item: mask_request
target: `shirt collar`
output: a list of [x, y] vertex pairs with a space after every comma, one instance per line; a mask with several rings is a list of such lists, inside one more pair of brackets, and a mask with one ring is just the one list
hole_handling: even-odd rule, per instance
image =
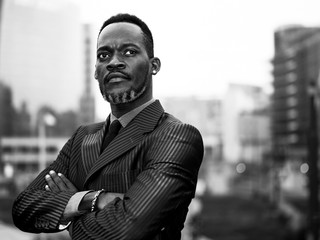
[[123, 115], [119, 118], [116, 118], [111, 112], [110, 117], [110, 124], [115, 120], [119, 120], [119, 121], [123, 128], [127, 126], [140, 112], [155, 101], [155, 99], [152, 99], [147, 102], [134, 109], [127, 113]]

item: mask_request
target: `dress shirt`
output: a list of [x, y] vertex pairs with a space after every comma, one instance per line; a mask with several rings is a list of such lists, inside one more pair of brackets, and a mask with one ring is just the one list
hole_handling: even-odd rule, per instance
[[118, 119], [121, 124], [121, 125], [123, 128], [127, 126], [131, 121], [132, 120], [144, 109], [155, 101], [155, 99], [152, 99], [147, 102], [134, 109], [127, 113], [117, 119], [111, 112], [110, 117], [110, 125], [114, 120]]

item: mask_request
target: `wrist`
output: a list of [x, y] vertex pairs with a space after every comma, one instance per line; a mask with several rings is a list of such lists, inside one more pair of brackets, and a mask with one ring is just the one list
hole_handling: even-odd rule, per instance
[[100, 190], [95, 193], [95, 194], [93, 199], [91, 203], [91, 207], [90, 211], [92, 212], [96, 210], [98, 204], [97, 204], [99, 196], [101, 196], [99, 195], [105, 192], [105, 190], [103, 189]]
[[93, 200], [95, 195], [98, 192], [96, 191], [91, 191], [87, 193], [82, 199], [78, 207], [78, 210], [81, 212], [89, 212], [91, 211], [92, 201]]

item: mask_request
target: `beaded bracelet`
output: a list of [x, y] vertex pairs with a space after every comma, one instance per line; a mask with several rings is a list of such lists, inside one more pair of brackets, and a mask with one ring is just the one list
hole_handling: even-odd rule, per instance
[[92, 213], [95, 209], [97, 200], [99, 196], [102, 192], [106, 192], [104, 191], [106, 190], [102, 189], [98, 191], [97, 191], [95, 195], [94, 196], [93, 200], [92, 201], [91, 207], [91, 211]]

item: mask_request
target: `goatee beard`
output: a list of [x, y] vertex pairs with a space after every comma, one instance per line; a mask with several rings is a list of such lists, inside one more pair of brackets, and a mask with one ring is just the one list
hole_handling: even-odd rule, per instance
[[133, 101], [139, 98], [146, 90], [146, 86], [143, 86], [140, 90], [136, 91], [138, 90], [131, 89], [127, 91], [121, 93], [115, 94], [108, 94], [104, 92], [103, 94], [103, 98], [110, 103], [115, 105], [120, 104], [128, 103]]

